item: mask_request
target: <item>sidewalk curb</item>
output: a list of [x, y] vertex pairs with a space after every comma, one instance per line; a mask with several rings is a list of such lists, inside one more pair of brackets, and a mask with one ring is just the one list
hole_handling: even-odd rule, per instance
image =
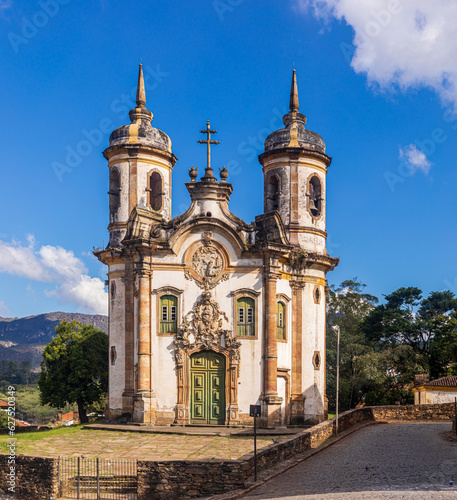
[[[388, 424], [388, 421], [373, 421], [363, 423], [343, 432], [337, 437], [332, 437], [327, 440], [316, 448], [310, 449], [300, 454], [295, 457], [275, 465], [272, 468], [258, 474], [265, 477], [256, 480], [258, 481], [244, 489], [240, 489], [230, 492], [211, 496], [199, 497], [203, 500], [235, 500], [243, 497], [278, 476], [291, 469], [340, 441], [355, 432], [363, 428], [371, 425]], [[250, 479], [248, 479], [248, 484], [250, 483]]]

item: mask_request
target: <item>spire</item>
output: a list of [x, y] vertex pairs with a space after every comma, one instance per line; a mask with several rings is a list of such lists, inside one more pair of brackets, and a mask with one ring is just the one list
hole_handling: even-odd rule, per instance
[[139, 72], [137, 90], [136, 99], [136, 103], [138, 107], [144, 107], [146, 104], [146, 99], [144, 82], [143, 71], [142, 63], [140, 63], [139, 68]]
[[290, 98], [290, 102], [289, 106], [291, 112], [299, 110], [299, 106], [298, 91], [297, 87], [296, 72], [294, 67], [293, 71], [292, 82], [291, 87]]

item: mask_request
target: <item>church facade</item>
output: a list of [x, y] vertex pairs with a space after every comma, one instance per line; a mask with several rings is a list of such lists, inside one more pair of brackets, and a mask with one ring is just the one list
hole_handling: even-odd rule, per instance
[[153, 114], [147, 109], [142, 69], [140, 64], [136, 107], [129, 112], [131, 124], [120, 127], [111, 134], [109, 146], [104, 152], [109, 168], [109, 244], [94, 253], [108, 268], [110, 365], [106, 416], [111, 421], [122, 419], [153, 425], [252, 425], [249, 409], [252, 404], [261, 405], [260, 425], [269, 426], [309, 424], [323, 420], [326, 412], [325, 380], [326, 274], [338, 264], [338, 259], [329, 256], [326, 249], [326, 174], [332, 159], [325, 153], [325, 143], [319, 135], [305, 128], [306, 118], [299, 110], [296, 76], [294, 69], [290, 97], [290, 112], [283, 117], [284, 128], [269, 135], [259, 160], [264, 176], [264, 212], [249, 225], [230, 211], [228, 203], [234, 187], [228, 181], [229, 172], [223, 167], [216, 179], [211, 164], [211, 145], [217, 143], [208, 121], [204, 134], [207, 151], [207, 166], [202, 177], [192, 166], [186, 186], [190, 195], [190, 206], [186, 212], [176, 217], [171, 217], [172, 173], [177, 161], [168, 136], [151, 125]]

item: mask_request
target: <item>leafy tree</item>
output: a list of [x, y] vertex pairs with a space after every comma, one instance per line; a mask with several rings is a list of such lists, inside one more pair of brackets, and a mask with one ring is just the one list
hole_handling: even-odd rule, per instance
[[[444, 375], [451, 364], [457, 360], [457, 300], [451, 291], [431, 292], [428, 298], [422, 298], [422, 290], [413, 287], [399, 289], [386, 297], [386, 304], [378, 306], [366, 317], [361, 326], [362, 331], [366, 342], [372, 344], [377, 351], [404, 345], [410, 346], [417, 354], [423, 356], [419, 364], [423, 368], [417, 373], [429, 372], [432, 378]], [[404, 368], [398, 365], [397, 371], [403, 372]]]
[[364, 341], [363, 335], [359, 328], [361, 323], [374, 308], [378, 298], [364, 292], [366, 285], [358, 281], [357, 277], [352, 280], [343, 281], [339, 287], [331, 286], [328, 297], [327, 318], [327, 392], [332, 409], [336, 398], [336, 364], [337, 336], [332, 326], [340, 326], [340, 409], [345, 410], [355, 406], [361, 399], [363, 395], [362, 389], [364, 384], [361, 374], [362, 366], [358, 360], [371, 349]]
[[43, 352], [42, 370], [38, 383], [41, 394], [40, 399], [43, 404], [48, 404], [55, 408], [60, 408], [67, 404], [77, 404], [81, 423], [88, 422], [86, 411], [89, 406], [98, 401], [108, 391], [108, 338], [106, 334], [90, 325], [83, 325], [75, 321], [67, 322], [63, 320], [56, 329], [56, 337], [47, 344]]
[[361, 371], [361, 375], [364, 381], [364, 402], [368, 405], [393, 404], [398, 401], [402, 404], [408, 404], [414, 402], [414, 397], [410, 385], [416, 373], [422, 373], [427, 365], [426, 359], [422, 354], [418, 353], [409, 345], [399, 345], [394, 347], [390, 347], [382, 351], [371, 351], [360, 358]]

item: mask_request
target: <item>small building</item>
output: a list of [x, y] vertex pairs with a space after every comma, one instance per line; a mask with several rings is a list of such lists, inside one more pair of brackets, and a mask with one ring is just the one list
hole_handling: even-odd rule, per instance
[[79, 419], [79, 415], [77, 411], [72, 411], [65, 413], [59, 410], [57, 420], [57, 425], [60, 426], [69, 426], [76, 425], [80, 423]]
[[414, 402], [416, 405], [421, 404], [437, 404], [454, 402], [457, 397], [457, 376], [446, 376], [433, 381], [429, 381], [427, 376], [415, 376], [415, 387], [413, 388], [414, 396]]

